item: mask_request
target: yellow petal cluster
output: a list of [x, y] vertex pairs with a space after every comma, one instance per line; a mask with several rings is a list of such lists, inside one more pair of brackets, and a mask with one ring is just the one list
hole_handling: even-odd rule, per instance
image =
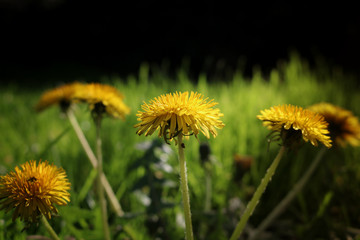
[[328, 103], [323, 102], [321, 103], [315, 104], [307, 108], [322, 115], [329, 124], [330, 135], [332, 139], [337, 145], [341, 146], [345, 146], [347, 143], [353, 146], [360, 146], [360, 124], [358, 118], [354, 116], [352, 112], [344, 109], [338, 106]]
[[41, 111], [53, 105], [58, 104], [69, 104], [77, 100], [74, 97], [75, 93], [79, 90], [85, 85], [80, 83], [76, 82], [74, 83], [69, 83], [47, 91], [43, 94], [35, 107], [36, 111]]
[[292, 129], [296, 131], [298, 130], [301, 131], [302, 138], [306, 141], [310, 141], [314, 146], [318, 146], [317, 141], [322, 142], [326, 147], [331, 148], [331, 143], [330, 136], [328, 136], [329, 132], [327, 128], [328, 124], [325, 120], [323, 116], [314, 112], [297, 106], [289, 105], [281, 105], [279, 106], [275, 106], [265, 110], [260, 111], [262, 115], [258, 115], [257, 118], [263, 121], [263, 125], [267, 127], [271, 130], [281, 132], [284, 128], [284, 130], [288, 130]]
[[159, 129], [159, 133], [158, 136], [167, 139], [171, 139], [180, 133], [187, 135], [193, 134], [197, 136], [200, 130], [207, 138], [211, 138], [209, 132], [215, 137], [217, 136], [217, 132], [216, 128], [220, 129], [224, 127], [223, 123], [219, 118], [223, 115], [218, 108], [214, 108], [212, 107], [218, 104], [212, 100], [204, 99], [203, 95], [199, 93], [189, 92], [178, 92], [174, 93], [171, 93], [157, 97], [150, 101], [149, 104], [145, 103], [141, 107], [143, 111], [138, 111], [137, 117], [140, 122], [133, 127], [139, 128], [136, 133], [140, 135], [145, 133], [145, 136], [152, 135], [155, 130]]
[[128, 106], [127, 107], [123, 101], [124, 97], [118, 90], [111, 86], [103, 84], [97, 83], [92, 83], [84, 85], [79, 91], [77, 91], [74, 97], [79, 100], [87, 102], [92, 110], [96, 104], [100, 103], [104, 105], [107, 113], [112, 117], [124, 119], [125, 115], [129, 114], [130, 110]]
[[66, 205], [70, 200], [70, 195], [68, 191], [71, 187], [64, 170], [46, 162], [40, 162], [37, 164], [33, 159], [20, 166], [15, 168], [15, 170], [0, 178], [0, 209], [6, 209], [7, 212], [15, 208], [13, 215], [13, 221], [18, 217], [27, 222], [35, 222], [42, 215], [49, 219], [51, 218], [51, 213], [59, 213], [55, 206], [56, 205]]

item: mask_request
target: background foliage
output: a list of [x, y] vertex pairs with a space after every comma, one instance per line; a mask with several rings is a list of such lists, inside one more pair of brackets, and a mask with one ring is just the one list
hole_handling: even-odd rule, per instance
[[[245, 78], [240, 69], [232, 75], [215, 74], [210, 77], [203, 73], [195, 79], [188, 74], [186, 63], [173, 77], [161, 66], [140, 65], [138, 76], [131, 75], [124, 79], [115, 76], [98, 80], [103, 83], [113, 85], [126, 96], [125, 103], [133, 110], [126, 120], [104, 119], [103, 124], [103, 142], [104, 170], [126, 214], [120, 218], [110, 211], [109, 222], [115, 239], [183, 239], [184, 235], [176, 149], [173, 141], [170, 147], [155, 135], [149, 137], [137, 136], [133, 127], [137, 122], [135, 115], [142, 103], [165, 93], [179, 91], [197, 91], [219, 103], [218, 107], [224, 114], [223, 121], [226, 125], [215, 140], [200, 136], [198, 141], [192, 137], [185, 142], [189, 184], [194, 230], [197, 239], [227, 239], [232, 232], [246, 203], [250, 198], [279, 148], [277, 142], [267, 143], [268, 132], [256, 118], [260, 110], [279, 104], [292, 104], [304, 107], [323, 101], [329, 102], [350, 110], [356, 115], [360, 116], [360, 93], [356, 80], [342, 73], [341, 69], [329, 69], [322, 65], [312, 70], [297, 54], [292, 54], [289, 61], [279, 63], [278, 67], [265, 76], [259, 68], [254, 68], [252, 78]], [[56, 106], [37, 114], [33, 108], [43, 91], [56, 86], [35, 86], [31, 89], [25, 89], [20, 85], [8, 85], [0, 88], [0, 128], [2, 135], [0, 139], [0, 172], [3, 176], [17, 165], [32, 159], [48, 160], [65, 169], [72, 184], [70, 205], [66, 207], [60, 207], [60, 216], [53, 219], [51, 224], [63, 239], [101, 239], [101, 227], [100, 214], [91, 181], [92, 168], [70, 124]], [[360, 211], [358, 207], [360, 174], [359, 158], [360, 152], [358, 148], [348, 147], [344, 149], [330, 149], [308, 185], [280, 218], [274, 222], [263, 239], [343, 239], [359, 236]], [[249, 231], [258, 225], [294, 184], [320, 149], [305, 143], [301, 149], [287, 154], [280, 163], [279, 167], [249, 223]], [[23, 239], [29, 235], [47, 235], [42, 226], [34, 226], [21, 232], [24, 226], [20, 221], [11, 222], [11, 213], [0, 211], [0, 239]], [[95, 145], [95, 128], [87, 108], [81, 104], [75, 106], [75, 113], [89, 142]], [[211, 150], [210, 162], [200, 162], [199, 147], [206, 142]], [[204, 212], [204, 201], [210, 198], [211, 210]], [[211, 180], [211, 194], [205, 183]]]

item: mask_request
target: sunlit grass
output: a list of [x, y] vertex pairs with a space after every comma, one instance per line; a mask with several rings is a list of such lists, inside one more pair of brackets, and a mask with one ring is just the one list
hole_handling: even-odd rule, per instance
[[[278, 148], [277, 143], [273, 142], [268, 147], [267, 136], [268, 132], [256, 117], [260, 110], [281, 104], [291, 104], [305, 107], [321, 101], [329, 102], [351, 110], [356, 116], [360, 116], [360, 93], [354, 81], [340, 71], [328, 69], [312, 70], [295, 53], [288, 62], [283, 62], [267, 76], [255, 68], [252, 78], [247, 80], [239, 70], [231, 78], [208, 82], [205, 72], [196, 79], [190, 79], [186, 70], [180, 68], [174, 78], [155, 69], [149, 74], [150, 67], [146, 64], [141, 65], [138, 76], [104, 78], [98, 80], [115, 87], [125, 95], [124, 101], [132, 110], [124, 122], [106, 117], [102, 122], [104, 170], [126, 214], [125, 218], [118, 218], [110, 212], [109, 222], [112, 231], [117, 233], [117, 240], [131, 236], [135, 239], [153, 239], [146, 226], [146, 220], [149, 215], [149, 207], [143, 204], [140, 197], [135, 191], [136, 185], [146, 172], [143, 164], [129, 170], [130, 166], [145, 154], [135, 147], [141, 142], [158, 139], [155, 133], [150, 137], [137, 136], [133, 127], [137, 122], [135, 115], [144, 101], [166, 93], [178, 91], [196, 91], [218, 102], [217, 106], [224, 115], [222, 119], [226, 126], [219, 133], [216, 139], [207, 139], [199, 134], [199, 140], [209, 142], [215, 160], [212, 171], [212, 201], [213, 211], [204, 217], [203, 208], [205, 192], [205, 174], [199, 159], [199, 144], [195, 138], [190, 138], [186, 148], [189, 186], [195, 237], [199, 234], [196, 228], [204, 221], [210, 226], [207, 239], [228, 239], [234, 227], [231, 217], [239, 218], [241, 207], [236, 209], [232, 216], [223, 213], [229, 208], [229, 199], [239, 199], [246, 204], [274, 157]], [[0, 139], [0, 171], [2, 175], [11, 170], [17, 165], [32, 159], [48, 160], [64, 168], [72, 185], [70, 207], [59, 207], [61, 215], [52, 222], [60, 237], [73, 236], [86, 239], [101, 239], [99, 231], [101, 226], [100, 214], [92, 189], [82, 201], [77, 201], [79, 193], [87, 179], [92, 168], [66, 117], [55, 107], [38, 114], [33, 109], [43, 91], [56, 86], [50, 85], [36, 86], [30, 91], [17, 86], [1, 87], [0, 92], [0, 128], [2, 135]], [[283, 226], [289, 227], [292, 234], [304, 239], [318, 236], [324, 238], [334, 231], [340, 238], [348, 232], [347, 227], [356, 228], [360, 223], [357, 217], [360, 212], [356, 207], [360, 194], [357, 190], [360, 180], [359, 148], [349, 148], [329, 151], [310, 183], [293, 203], [283, 217], [290, 225], [278, 223], [274, 229], [275, 234]], [[260, 203], [249, 222], [257, 225], [295, 183], [315, 156], [318, 149], [304, 145], [301, 151], [291, 153], [282, 160]], [[181, 213], [181, 197], [178, 193], [178, 166], [176, 154], [172, 153], [169, 162], [174, 172], [166, 173], [164, 178], [174, 181], [175, 187], [162, 187], [161, 198], [170, 204], [158, 214], [166, 239], [183, 239], [183, 230], [176, 219]], [[22, 222], [11, 223], [10, 216], [2, 211], [0, 215], [0, 239], [24, 239], [27, 234], [21, 233]], [[75, 107], [75, 114], [91, 146], [95, 148], [95, 129], [86, 106], [80, 104]], [[254, 159], [251, 169], [245, 172], [241, 183], [233, 181], [234, 165], [233, 158], [235, 154], [250, 156]], [[150, 194], [151, 185], [147, 182], [140, 190], [145, 196]], [[28, 230], [28, 234], [46, 234], [42, 227]]]

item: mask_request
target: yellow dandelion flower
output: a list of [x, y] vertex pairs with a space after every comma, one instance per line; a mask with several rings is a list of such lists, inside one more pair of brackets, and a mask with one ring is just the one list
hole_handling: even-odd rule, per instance
[[92, 110], [94, 109], [97, 104], [102, 104], [105, 112], [106, 112], [111, 116], [117, 118], [125, 119], [125, 115], [129, 114], [130, 110], [128, 106], [127, 107], [123, 101], [124, 97], [118, 90], [111, 86], [98, 83], [92, 83], [84, 86], [81, 90], [77, 92], [75, 97], [80, 100], [87, 102]]
[[74, 95], [77, 91], [83, 87], [83, 84], [75, 82], [75, 83], [66, 84], [50, 90], [45, 92], [41, 97], [39, 101], [35, 107], [36, 111], [41, 111], [51, 106], [56, 104], [60, 104], [61, 107], [67, 108], [72, 102], [76, 101], [74, 97]]
[[328, 124], [324, 119], [322, 115], [318, 114], [306, 109], [299, 107], [291, 105], [283, 105], [279, 106], [275, 106], [265, 110], [261, 111], [261, 115], [258, 115], [257, 118], [263, 121], [263, 125], [267, 127], [271, 130], [276, 132], [280, 132], [284, 145], [291, 145], [302, 137], [306, 142], [309, 141], [315, 146], [318, 146], [317, 141], [322, 142], [326, 147], [331, 148], [331, 143], [330, 136], [328, 136], [329, 132], [327, 128]]
[[18, 217], [27, 222], [36, 222], [42, 213], [49, 220], [52, 213], [59, 213], [54, 204], [61, 205], [66, 205], [70, 200], [68, 190], [71, 188], [64, 170], [46, 162], [40, 162], [36, 165], [36, 161], [32, 160], [27, 162], [19, 167], [15, 167], [15, 170], [0, 178], [0, 210], [5, 209], [9, 211], [15, 207], [15, 210], [12, 217], [13, 221]]
[[207, 102], [208, 98], [204, 99], [200, 93], [191, 92], [190, 97], [188, 92], [177, 92], [174, 94], [166, 94], [151, 100], [149, 104], [145, 103], [141, 106], [144, 112], [138, 111], [137, 117], [140, 122], [133, 127], [139, 128], [136, 133], [139, 135], [145, 133], [145, 136], [152, 135], [155, 130], [159, 129], [158, 137], [163, 137], [167, 140], [176, 137], [181, 132], [185, 135], [193, 134], [197, 136], [200, 130], [207, 138], [211, 138], [209, 132], [215, 137], [217, 136], [216, 128], [220, 129], [224, 127], [223, 123], [219, 118], [223, 115], [218, 108], [211, 108], [218, 104], [212, 100]]
[[320, 114], [324, 116], [325, 120], [329, 123], [329, 129], [331, 138], [333, 142], [340, 146], [345, 146], [347, 143], [353, 146], [360, 146], [360, 124], [358, 118], [354, 116], [352, 112], [344, 109], [338, 106], [328, 103], [320, 103], [312, 105], [309, 109]]

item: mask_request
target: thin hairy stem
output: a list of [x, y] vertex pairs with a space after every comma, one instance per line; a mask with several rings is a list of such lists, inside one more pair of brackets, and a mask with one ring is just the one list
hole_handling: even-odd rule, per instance
[[110, 232], [108, 223], [108, 219], [106, 203], [104, 192], [104, 189], [101, 180], [101, 175], [103, 172], [103, 166], [102, 149], [101, 130], [101, 122], [102, 118], [101, 115], [97, 115], [94, 119], [95, 120], [96, 128], [96, 149], [98, 164], [97, 168], [98, 172], [98, 176], [97, 189], [99, 198], [99, 202], [101, 210], [102, 222], [104, 235], [104, 239], [106, 240], [110, 240]]
[[60, 240], [60, 239], [56, 233], [47, 220], [45, 216], [43, 216], [41, 217], [41, 221], [44, 225], [44, 226], [50, 235], [50, 237], [54, 240]]
[[244, 229], [249, 218], [252, 214], [267, 186], [275, 172], [276, 169], [281, 159], [285, 152], [286, 148], [282, 146], [279, 151], [279, 152], [274, 160], [268, 169], [265, 175], [246, 208], [245, 211], [241, 217], [239, 222], [236, 227], [230, 239], [231, 240], [237, 240], [240, 236], [243, 230]]
[[[95, 170], [97, 167], [98, 163], [97, 159], [83, 133], [75, 116], [71, 110], [69, 109], [67, 112], [67, 116], [84, 150], [87, 155], [90, 162]], [[109, 199], [111, 205], [116, 214], [120, 217], [124, 215], [124, 213], [107, 179], [104, 173], [100, 173], [101, 178], [101, 182]]]
[[250, 239], [256, 239], [259, 235], [262, 232], [278, 217], [286, 210], [288, 206], [302, 189], [306, 184], [310, 178], [320, 162], [326, 150], [324, 146], [318, 153], [305, 173], [288, 193], [266, 218], [261, 222], [259, 226], [251, 236]]
[[183, 135], [182, 133], [179, 133], [178, 138], [178, 150], [179, 154], [180, 172], [180, 181], [182, 196], [183, 206], [184, 210], [185, 222], [186, 231], [185, 229], [186, 239], [189, 240], [193, 240], [193, 236], [192, 223], [191, 216], [190, 203], [188, 187], [186, 168], [186, 163], [184, 154]]

